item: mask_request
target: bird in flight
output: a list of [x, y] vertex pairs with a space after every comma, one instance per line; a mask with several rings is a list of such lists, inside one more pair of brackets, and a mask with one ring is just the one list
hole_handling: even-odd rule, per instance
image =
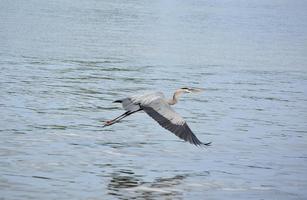
[[104, 123], [104, 127], [112, 125], [118, 122], [124, 118], [130, 115], [140, 111], [144, 111], [146, 113], [156, 121], [164, 128], [170, 131], [183, 140], [192, 144], [199, 146], [203, 145], [207, 146], [211, 144], [211, 142], [207, 143], [202, 143], [194, 134], [189, 127], [184, 119], [176, 112], [170, 106], [177, 103], [181, 95], [185, 93], [193, 93], [202, 92], [204, 89], [197, 88], [193, 88], [183, 87], [175, 91], [172, 99], [166, 99], [163, 93], [159, 92], [155, 92], [141, 95], [136, 95], [122, 99], [114, 101], [113, 103], [121, 103], [126, 112], [119, 116], [115, 118]]

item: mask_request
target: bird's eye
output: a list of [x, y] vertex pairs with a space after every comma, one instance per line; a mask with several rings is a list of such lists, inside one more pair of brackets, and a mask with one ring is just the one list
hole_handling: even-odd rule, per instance
[[186, 90], [190, 88], [184, 87], [180, 89]]

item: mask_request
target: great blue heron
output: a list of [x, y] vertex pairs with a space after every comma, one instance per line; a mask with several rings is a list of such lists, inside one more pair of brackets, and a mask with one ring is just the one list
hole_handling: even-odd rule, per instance
[[175, 91], [172, 99], [166, 99], [162, 92], [157, 92], [140, 95], [137, 95], [122, 99], [114, 101], [114, 103], [121, 103], [126, 112], [116, 118], [105, 122], [104, 127], [109, 126], [118, 122], [124, 118], [132, 114], [143, 110], [151, 117], [158, 122], [161, 126], [170, 131], [180, 138], [188, 142], [197, 146], [202, 145], [210, 145], [210, 143], [202, 143], [193, 133], [189, 127], [184, 119], [177, 113], [172, 109], [170, 105], [176, 104], [181, 94], [186, 93], [191, 93], [200, 92], [204, 89], [196, 88], [191, 88], [183, 87]]

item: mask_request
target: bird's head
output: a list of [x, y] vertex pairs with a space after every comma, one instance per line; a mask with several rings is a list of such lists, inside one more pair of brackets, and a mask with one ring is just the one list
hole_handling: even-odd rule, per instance
[[185, 93], [197, 93], [202, 92], [205, 90], [202, 88], [195, 88], [187, 87], [184, 87], [180, 88], [181, 91]]
[[169, 99], [169, 103], [168, 101], [169, 105], [173, 105], [177, 103], [180, 96], [181, 95], [185, 93], [198, 93], [204, 91], [204, 89], [200, 88], [199, 88], [183, 87], [181, 88], [176, 90], [174, 94], [172, 99], [170, 101]]

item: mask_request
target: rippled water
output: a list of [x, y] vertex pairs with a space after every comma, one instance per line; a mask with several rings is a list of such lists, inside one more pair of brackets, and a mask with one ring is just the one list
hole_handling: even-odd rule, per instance
[[[0, 199], [230, 199], [306, 199], [307, 177], [307, 73], [307, 18], [305, 1], [173, 1], [70, 1], [14, 1], [0, 2], [0, 155]], [[185, 95], [175, 108], [187, 121], [200, 140], [213, 143], [210, 148], [202, 149], [183, 142], [165, 130], [143, 113], [138, 113], [111, 127], [103, 128], [101, 121], [110, 119], [124, 112], [119, 106], [112, 104], [113, 100], [146, 90], [160, 90], [170, 97], [175, 89], [184, 86], [204, 87], [207, 91], [199, 95]]]

